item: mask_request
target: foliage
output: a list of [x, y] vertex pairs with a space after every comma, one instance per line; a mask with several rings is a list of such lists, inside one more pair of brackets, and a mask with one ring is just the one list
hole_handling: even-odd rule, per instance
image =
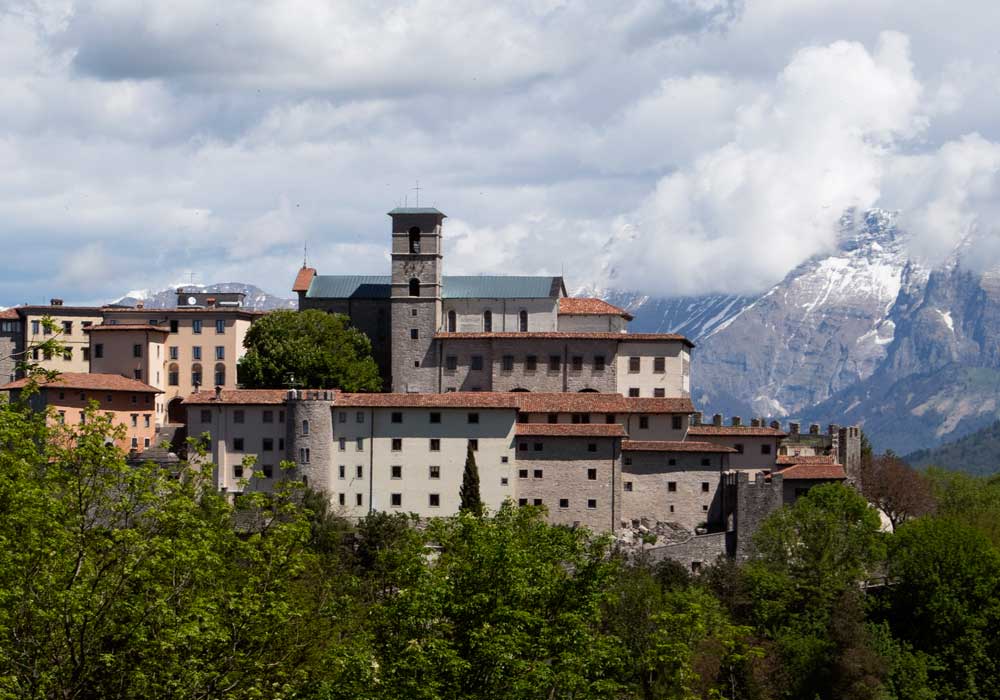
[[483, 505], [480, 493], [480, 480], [474, 451], [469, 446], [464, 467], [462, 484], [460, 488], [460, 511], [469, 513], [480, 517], [483, 513]]
[[883, 455], [862, 460], [860, 482], [863, 495], [886, 515], [894, 528], [911, 518], [932, 513], [935, 507], [932, 483], [926, 476], [914, 470], [903, 460], [890, 450]]
[[379, 372], [372, 355], [371, 343], [365, 334], [350, 325], [348, 317], [313, 309], [298, 312], [285, 310], [271, 312], [253, 324], [247, 333], [244, 342], [247, 351], [238, 364], [239, 383], [248, 388], [283, 388], [291, 381], [308, 388], [337, 388], [346, 391], [378, 391], [382, 388]]

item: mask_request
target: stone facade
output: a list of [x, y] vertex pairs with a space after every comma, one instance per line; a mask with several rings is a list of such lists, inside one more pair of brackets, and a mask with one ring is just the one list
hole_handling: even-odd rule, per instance
[[752, 481], [748, 472], [737, 472], [727, 476], [726, 485], [732, 492], [734, 507], [732, 528], [736, 533], [735, 551], [731, 553], [739, 559], [746, 559], [751, 555], [753, 548], [753, 537], [764, 520], [772, 513], [783, 506], [783, 477], [778, 473], [767, 479], [763, 473], [757, 473]]
[[666, 521], [678, 524], [692, 532], [699, 527], [722, 527], [724, 519], [724, 490], [719, 487], [730, 456], [727, 452], [721, 454], [661, 451], [634, 451], [625, 449], [622, 469], [623, 495], [622, 520], [635, 526], [644, 521]]
[[16, 380], [16, 367], [24, 348], [23, 324], [16, 310], [11, 309], [6, 311], [0, 311], [0, 385]]

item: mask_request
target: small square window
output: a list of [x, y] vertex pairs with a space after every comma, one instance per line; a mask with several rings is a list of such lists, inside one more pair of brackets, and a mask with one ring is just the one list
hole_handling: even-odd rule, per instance
[[[236, 409], [233, 414], [233, 422], [236, 424], [243, 424], [245, 421], [245, 414], [244, 410]], [[303, 432], [307, 434], [307, 430]]]
[[340, 411], [338, 414], [338, 422], [343, 424], [347, 422], [347, 412], [345, 411]]
[[629, 373], [636, 373], [640, 372], [641, 368], [641, 357], [629, 357]]
[[736, 443], [733, 447], [739, 455], [744, 453], [744, 445], [740, 443]]
[[677, 462], [676, 458], [669, 458], [668, 461], [668, 466], [676, 466]]
[[673, 481], [669, 481], [671, 482], [668, 482], [668, 492], [676, 492], [677, 490], [677, 483]]
[[411, 315], [412, 317], [416, 317], [418, 312], [417, 313], [417, 309], [413, 308], [415, 309], [411, 309]]
[[561, 357], [558, 355], [550, 355], [549, 359], [548, 370], [551, 372], [556, 372], [560, 370], [561, 364]]
[[504, 455], [505, 456], [501, 456], [501, 462], [502, 464], [506, 464], [509, 463], [509, 459], [508, 456]]
[[703, 504], [702, 507], [703, 512], [707, 512], [709, 510], [709, 506], [707, 504]]
[[623, 459], [623, 464], [627, 466], [632, 465], [632, 457], [630, 456], [624, 456]]
[[649, 417], [644, 415], [639, 417], [639, 429], [649, 429]]
[[514, 355], [503, 355], [502, 358], [502, 362], [501, 367], [503, 371], [508, 372], [513, 371], [514, 367]]
[[403, 416], [402, 412], [392, 412], [391, 417], [391, 422], [395, 424], [399, 424], [403, 422]]
[[770, 455], [772, 451], [772, 446], [769, 444], [763, 444], [765, 445], [761, 445], [761, 454], [764, 455]]
[[572, 356], [572, 371], [579, 372], [583, 370], [583, 366], [584, 358], [581, 356]]
[[614, 414], [607, 414], [605, 418], [606, 425], [607, 424], [614, 424], [616, 421], [616, 415]]
[[242, 478], [244, 470], [242, 464], [234, 465], [234, 476], [237, 478]]
[[391, 465], [391, 479], [402, 479], [402, 465]]
[[414, 340], [419, 339], [419, 330], [416, 328], [412, 328], [410, 331], [410, 337]]
[[543, 451], [543, 443], [539, 442], [534, 442], [533, 445], [533, 451], [538, 452]]
[[606, 360], [605, 356], [601, 355], [596, 355], [594, 358], [593, 370], [597, 372], [601, 372], [605, 371], [606, 365]]
[[234, 438], [233, 445], [234, 451], [243, 451], [244, 447], [244, 438]]
[[587, 508], [590, 509], [596, 509], [597, 507], [597, 500], [595, 499], [588, 499], [587, 502]]
[[587, 476], [588, 480], [597, 480], [597, 468], [589, 468], [587, 471]]
[[468, 439], [468, 449], [474, 452], [478, 450], [478, 439]]
[[543, 477], [543, 470], [541, 469], [537, 469], [533, 470], [533, 478], [536, 479], [542, 479]]
[[440, 495], [432, 493], [433, 494], [429, 494], [429, 507], [440, 507]]
[[670, 513], [674, 513], [675, 512], [675, 508], [674, 505], [670, 505], [669, 507], [669, 511]]
[[558, 413], [549, 413], [547, 416], [547, 422], [550, 424], [558, 424]]
[[429, 467], [429, 479], [440, 479], [440, 466], [433, 465]]
[[262, 451], [274, 451], [274, 442], [273, 438], [262, 438]]
[[390, 505], [393, 507], [402, 507], [402, 493], [392, 493], [390, 496]]
[[359, 479], [363, 478], [363, 474], [364, 470], [363, 465], [356, 465], [356, 478]]
[[569, 508], [569, 499], [564, 498], [560, 498], [562, 499], [559, 499], [559, 508], [560, 508], [564, 509]]
[[445, 369], [449, 371], [455, 371], [457, 368], [457, 356], [451, 355], [445, 357]]
[[537, 368], [537, 355], [527, 355], [525, 359], [525, 372], [535, 372]]
[[683, 415], [673, 415], [672, 418], [672, 428], [675, 430], [679, 430], [683, 429]]
[[363, 506], [363, 494], [358, 493], [357, 495], [356, 493], [356, 506]]
[[639, 388], [635, 387], [631, 387], [628, 391], [628, 396], [631, 398], [636, 398], [640, 396], [640, 392]]
[[527, 506], [528, 504], [528, 499], [526, 498], [519, 498], [518, 501], [518, 505], [521, 506]]
[[624, 482], [624, 491], [627, 492], [632, 492], [633, 490], [633, 482], [631, 481], [628, 481]]
[[659, 373], [661, 374], [665, 372], [665, 357], [654, 357], [654, 367], [653, 369], [654, 373]]
[[654, 388], [654, 390], [653, 394], [654, 398], [664, 398], [665, 396], [665, 389], [663, 388]]
[[711, 462], [710, 458], [702, 458], [701, 463], [702, 466], [711, 466]]
[[475, 412], [469, 412], [467, 418], [468, 424], [479, 424], [479, 413]]
[[509, 483], [509, 479], [506, 477], [501, 477], [501, 485], [506, 487]]
[[529, 475], [529, 470], [527, 469], [519, 469], [518, 472], [518, 478], [523, 479], [527, 479]]
[[709, 492], [710, 488], [710, 486], [709, 482], [701, 482], [701, 490], [704, 494], [705, 493]]
[[520, 442], [518, 445], [518, 449], [521, 451], [527, 451], [528, 449], [528, 443], [526, 442]]
[[431, 438], [429, 441], [429, 447], [430, 451], [435, 452], [440, 451], [440, 438]]
[[595, 443], [588, 443], [587, 450], [592, 453], [597, 452], [597, 444]]
[[472, 355], [470, 359], [470, 369], [474, 371], [481, 371], [483, 368], [483, 355]]
[[211, 422], [211, 411], [208, 409], [204, 409], [200, 411], [200, 418], [202, 423], [207, 423]]
[[540, 498], [536, 498], [534, 499], [533, 500], [533, 505], [536, 506], [542, 506], [544, 501]]
[[419, 368], [420, 366], [420, 362], [419, 360], [415, 360], [414, 362], [414, 366], [415, 368]]
[[432, 424], [441, 424], [441, 412], [431, 412], [429, 415], [429, 422]]
[[338, 443], [339, 451], [345, 451], [346, 449], [346, 438], [342, 437], [338, 438]]
[[346, 501], [344, 493], [339, 493], [338, 496], [338, 504], [341, 506], [345, 506], [345, 501]]
[[274, 422], [274, 415], [272, 410], [264, 410], [262, 413], [262, 422], [266, 424], [270, 424]]
[[262, 468], [264, 477], [269, 479], [273, 477], [273, 465], [268, 464], [264, 464]]
[[345, 479], [346, 477], [346, 465], [339, 465], [338, 468], [338, 478], [341, 479]]
[[361, 424], [365, 423], [365, 415], [363, 411], [357, 411], [356, 414], [356, 423]]
[[397, 452], [402, 450], [402, 442], [403, 444], [402, 438], [392, 438], [391, 445], [391, 450]]

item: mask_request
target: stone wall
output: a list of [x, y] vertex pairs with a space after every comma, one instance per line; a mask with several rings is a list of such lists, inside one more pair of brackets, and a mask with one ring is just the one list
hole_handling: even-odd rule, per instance
[[18, 359], [15, 355], [23, 350], [21, 321], [16, 319], [0, 320], [0, 384], [7, 383], [15, 379], [15, 372]]
[[760, 525], [770, 514], [783, 506], [783, 477], [779, 474], [775, 474], [768, 481], [763, 473], [757, 473], [752, 481], [748, 472], [739, 472], [729, 476], [735, 479], [735, 508], [733, 526], [736, 532], [735, 555], [737, 559], [747, 559], [752, 552], [752, 540]]
[[728, 547], [729, 533], [721, 532], [702, 535], [696, 535], [685, 541], [661, 546], [654, 546], [644, 550], [644, 554], [650, 563], [655, 563], [668, 559], [680, 562], [690, 570], [696, 572], [715, 563], [720, 557], [728, 554]]
[[295, 462], [298, 474], [312, 489], [332, 493], [333, 485], [331, 465], [334, 448], [334, 438], [331, 408], [333, 391], [296, 391], [292, 390], [286, 403], [287, 418], [286, 429], [286, 443], [289, 459]]
[[[438, 375], [434, 336], [441, 300], [432, 298], [397, 298], [392, 300], [391, 310], [392, 324], [392, 392], [436, 392]], [[417, 337], [412, 337], [415, 330]]]
[[[720, 484], [723, 456], [718, 454], [672, 453], [640, 451], [624, 452], [622, 471], [622, 520], [677, 523], [692, 532], [702, 523], [718, 525], [724, 522]], [[710, 459], [710, 466], [702, 466], [702, 459]]]
[[[548, 520], [553, 523], [584, 526], [598, 532], [613, 531], [616, 524], [621, 496], [620, 455], [619, 439], [615, 438], [597, 437], [560, 437], [518, 436], [515, 466], [518, 503], [534, 506], [538, 499], [548, 510]], [[589, 444], [596, 444], [596, 453], [588, 450]], [[593, 468], [595, 479], [588, 478]], [[569, 502], [560, 506], [561, 499], [565, 499]], [[542, 446], [541, 450], [535, 450], [536, 444]], [[594, 500], [593, 508], [587, 503]], [[535, 473], [541, 470], [540, 479]]]

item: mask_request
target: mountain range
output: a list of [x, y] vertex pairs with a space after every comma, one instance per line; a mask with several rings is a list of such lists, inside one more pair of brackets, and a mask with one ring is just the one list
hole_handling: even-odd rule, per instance
[[[824, 423], [861, 424], [877, 449], [890, 449], [903, 454], [934, 447], [991, 425], [1000, 415], [1000, 271], [973, 274], [953, 260], [933, 270], [913, 260], [907, 253], [907, 234], [899, 228], [897, 213], [876, 209], [865, 212], [849, 211], [842, 218], [836, 250], [803, 262], [776, 285], [757, 296], [714, 295], [665, 298], [615, 289], [581, 288], [575, 293], [598, 296], [633, 313], [632, 332], [681, 332], [698, 344], [692, 360], [692, 398], [704, 412]], [[209, 291], [245, 291], [249, 309], [297, 308], [295, 300], [272, 295], [251, 284], [232, 282], [197, 287]], [[115, 302], [131, 306], [141, 300], [150, 308], [173, 306], [176, 300], [175, 288], [160, 291], [136, 290]]]
[[192, 284], [176, 285], [163, 290], [133, 290], [112, 303], [116, 305], [134, 306], [141, 301], [146, 308], [169, 308], [177, 305], [177, 290], [182, 287], [187, 291], [195, 291], [213, 293], [224, 293], [243, 292], [246, 296], [243, 304], [248, 308], [259, 311], [267, 311], [277, 309], [297, 309], [297, 300], [280, 297], [269, 293], [254, 285], [240, 282], [224, 282], [206, 285]]

